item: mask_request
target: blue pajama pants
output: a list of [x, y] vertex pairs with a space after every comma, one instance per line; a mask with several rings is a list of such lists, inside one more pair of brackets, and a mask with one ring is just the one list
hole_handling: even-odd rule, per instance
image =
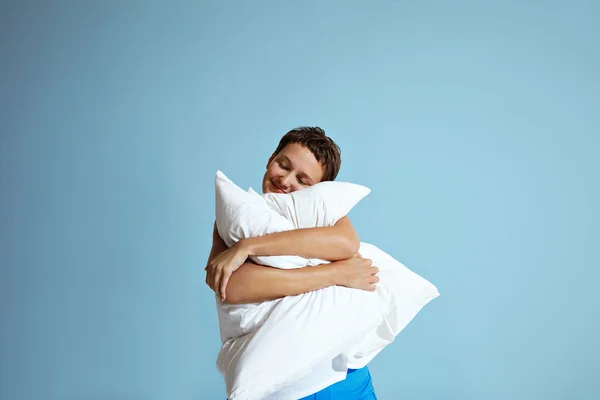
[[367, 367], [355, 370], [353, 369], [349, 369], [346, 379], [336, 383], [318, 392], [298, 400], [377, 400], [372, 384], [372, 380], [369, 371]]

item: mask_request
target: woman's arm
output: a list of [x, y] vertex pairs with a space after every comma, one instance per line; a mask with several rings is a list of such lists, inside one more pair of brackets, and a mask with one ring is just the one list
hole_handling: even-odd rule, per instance
[[243, 239], [237, 244], [251, 256], [265, 256], [296, 255], [306, 258], [316, 258], [331, 261], [343, 260], [351, 257], [358, 251], [360, 244], [359, 238], [349, 218], [345, 216], [338, 221], [335, 225], [330, 227], [304, 228], [270, 234], [258, 237]]
[[[331, 227], [307, 228], [275, 233], [253, 238], [242, 239], [229, 248], [209, 261], [207, 268], [207, 283], [224, 300], [226, 296], [226, 288], [231, 275], [251, 256], [265, 256], [296, 255], [308, 258], [317, 258], [332, 261], [337, 261], [350, 258], [357, 252], [360, 244], [358, 237], [348, 217], [344, 217]], [[215, 223], [215, 234], [218, 236]]]
[[226, 289], [225, 302], [232, 304], [258, 302], [296, 295], [307, 292], [335, 285], [345, 286], [364, 290], [373, 291], [377, 288], [373, 285], [379, 281], [377, 274], [379, 269], [371, 265], [371, 261], [358, 256], [345, 260], [337, 261], [324, 265], [288, 270], [262, 266], [251, 263], [245, 263], [232, 274]]
[[[330, 264], [307, 268], [288, 270], [266, 267], [243, 261], [241, 266], [231, 277], [229, 283], [221, 294], [221, 298], [229, 303], [243, 303], [264, 301], [299, 294], [333, 285], [341, 285], [366, 290], [376, 290], [374, 285], [378, 280], [377, 273], [379, 269], [371, 266], [371, 261], [356, 256], [349, 259], [334, 262]], [[219, 287], [214, 286], [215, 274], [215, 269], [209, 267], [217, 257], [228, 251], [227, 246], [219, 235], [215, 225], [213, 231], [213, 243], [206, 269], [207, 271], [206, 283], [214, 290]]]

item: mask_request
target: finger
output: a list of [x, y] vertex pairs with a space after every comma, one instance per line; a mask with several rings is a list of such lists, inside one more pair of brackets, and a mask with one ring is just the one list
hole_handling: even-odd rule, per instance
[[378, 276], [374, 275], [373, 276], [372, 282], [369, 283], [377, 283], [381, 280], [380, 279]]
[[374, 275], [378, 273], [379, 273], [379, 268], [374, 266], [372, 266], [371, 269], [371, 273]]
[[370, 259], [364, 259], [365, 261], [368, 265], [372, 265], [372, 260]]
[[225, 271], [221, 280], [220, 289], [221, 297], [223, 302], [226, 298], [226, 288], [230, 278], [232, 274], [230, 271]]
[[214, 266], [210, 268], [210, 270], [209, 285], [214, 292], [214, 283], [216, 271], [216, 269]]
[[206, 272], [206, 279], [205, 279], [207, 286], [208, 286], [212, 289], [211, 285], [212, 283], [212, 269], [208, 269]]
[[218, 269], [215, 273], [215, 275], [213, 283], [213, 289], [217, 295], [218, 294], [219, 294], [220, 283], [222, 278], [223, 271], [222, 269]]

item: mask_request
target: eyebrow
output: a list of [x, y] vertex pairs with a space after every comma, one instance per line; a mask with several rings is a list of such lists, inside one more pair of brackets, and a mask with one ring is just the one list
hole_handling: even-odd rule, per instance
[[[302, 171], [298, 173], [298, 175], [307, 180], [312, 184], [314, 183], [313, 179], [307, 174], [304, 172]], [[285, 155], [283, 154], [279, 155], [283, 158], [285, 158], [293, 167], [293, 165], [292, 161]]]

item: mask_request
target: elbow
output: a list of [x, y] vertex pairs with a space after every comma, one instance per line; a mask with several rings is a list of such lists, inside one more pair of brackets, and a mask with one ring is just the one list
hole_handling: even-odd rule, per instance
[[224, 303], [227, 304], [236, 305], [254, 302], [255, 301], [252, 289], [248, 284], [252, 279], [248, 275], [246, 265], [242, 265], [239, 269], [232, 274], [226, 286]]
[[233, 297], [228, 296], [230, 295], [226, 295], [226, 297], [224, 301], [223, 302], [224, 304], [233, 305], [237, 305], [242, 304], [245, 302], [241, 300], [241, 298], [233, 296]]
[[233, 305], [241, 304], [244, 303], [243, 294], [241, 293], [240, 292], [239, 288], [235, 287], [235, 285], [228, 284], [226, 290], [226, 294], [225, 299], [222, 303]]
[[347, 217], [344, 217], [335, 225], [340, 243], [339, 249], [340, 253], [339, 255], [340, 259], [347, 259], [352, 257], [359, 251], [360, 245], [360, 240], [358, 235]]
[[360, 241], [357, 235], [354, 235], [351, 237], [346, 238], [344, 245], [344, 253], [343, 258], [345, 259], [353, 257], [359, 250], [360, 246]]
[[256, 302], [255, 295], [252, 286], [249, 282], [254, 282], [256, 276], [254, 273], [256, 270], [255, 265], [251, 263], [245, 263], [232, 274], [226, 286], [224, 303], [234, 305]]
[[357, 235], [355, 238], [350, 241], [350, 247], [351, 251], [350, 252], [352, 257], [353, 255], [359, 251], [360, 247], [360, 241]]
[[224, 304], [231, 305], [237, 305], [242, 304], [242, 302], [234, 298], [227, 296], [223, 302]]

